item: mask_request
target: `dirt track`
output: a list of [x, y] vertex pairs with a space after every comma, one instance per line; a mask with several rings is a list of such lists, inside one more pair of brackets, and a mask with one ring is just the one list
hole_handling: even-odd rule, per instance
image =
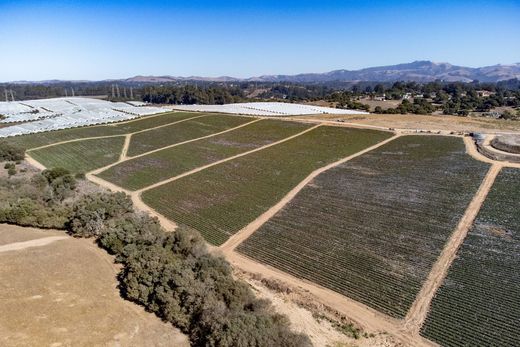
[[412, 334], [419, 334], [421, 328], [426, 318], [432, 299], [444, 280], [453, 261], [455, 260], [457, 252], [464, 241], [476, 217], [498, 174], [503, 166], [500, 164], [494, 164], [491, 167], [456, 228], [431, 270], [428, 276], [404, 320], [404, 328]]
[[27, 241], [10, 243], [10, 244], [0, 246], [0, 253], [11, 251], [16, 251], [21, 250], [32, 247], [42, 247], [57, 241], [70, 238], [67, 236], [51, 236]]

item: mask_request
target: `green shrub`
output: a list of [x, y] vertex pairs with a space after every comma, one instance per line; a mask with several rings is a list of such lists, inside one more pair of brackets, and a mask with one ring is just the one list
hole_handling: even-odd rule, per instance
[[5, 141], [0, 141], [0, 161], [20, 161], [24, 159], [25, 157], [25, 149], [22, 148], [15, 145], [11, 144], [4, 140]]

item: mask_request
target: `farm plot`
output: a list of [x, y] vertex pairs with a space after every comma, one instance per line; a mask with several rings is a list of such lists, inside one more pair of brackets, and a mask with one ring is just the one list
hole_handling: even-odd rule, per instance
[[164, 127], [133, 135], [131, 139], [128, 155], [133, 156], [141, 154], [173, 144], [223, 131], [254, 120], [247, 117], [220, 115], [215, 115], [210, 117], [203, 117]]
[[170, 123], [184, 119], [196, 116], [196, 114], [190, 113], [172, 112], [174, 113], [167, 113], [156, 116], [148, 116], [137, 120], [119, 124], [106, 125], [75, 128], [45, 132], [8, 138], [8, 141], [19, 146], [29, 149], [63, 141], [100, 136], [121, 135], [154, 127]]
[[296, 185], [313, 171], [330, 163], [350, 155], [390, 137], [390, 133], [368, 130], [333, 127], [319, 127], [291, 140], [210, 168], [144, 192], [142, 196], [145, 203], [177, 223], [186, 225], [199, 231], [207, 241], [215, 245], [219, 245], [276, 203]]
[[520, 185], [520, 169], [503, 169], [497, 178], [478, 216], [448, 273], [447, 278], [433, 300], [430, 312], [423, 327], [422, 335], [444, 346], [518, 346], [520, 341]]
[[137, 190], [204, 165], [281, 140], [311, 127], [302, 123], [278, 121], [274, 120], [262, 120], [257, 122], [229, 132], [209, 138], [166, 149], [123, 162], [102, 172], [98, 176], [108, 181], [130, 190]]
[[465, 153], [465, 147], [461, 138], [433, 136], [405, 136], [321, 174], [308, 185], [287, 205], [237, 248], [240, 253], [298, 277], [317, 283], [393, 317], [403, 318], [413, 302], [432, 266], [478, 188], [488, 168], [486, 164], [474, 160]]
[[86, 140], [61, 144], [36, 150], [29, 152], [29, 155], [48, 168], [61, 167], [66, 169], [74, 173], [84, 173], [110, 164], [117, 161], [121, 153], [124, 142], [124, 136]]

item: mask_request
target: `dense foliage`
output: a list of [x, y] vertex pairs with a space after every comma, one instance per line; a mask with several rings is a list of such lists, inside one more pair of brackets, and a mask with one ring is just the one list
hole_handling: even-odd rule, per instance
[[100, 246], [116, 256], [116, 261], [124, 265], [119, 275], [121, 295], [143, 306], [178, 327], [189, 336], [193, 346], [311, 346], [309, 337], [291, 332], [287, 318], [274, 312], [268, 301], [256, 299], [248, 285], [233, 278], [230, 266], [223, 258], [210, 254], [200, 236], [193, 231], [181, 230], [166, 234], [156, 219], [135, 213], [130, 198], [122, 193], [101, 193], [78, 195], [76, 191], [76, 181], [66, 169], [53, 169], [34, 175], [30, 180], [26, 177], [0, 179], [0, 222], [29, 226], [67, 229], [71, 235], [78, 237], [94, 237]]
[[24, 159], [25, 155], [25, 150], [21, 147], [3, 140], [1, 141], [0, 142], [0, 162], [5, 161], [19, 161]]

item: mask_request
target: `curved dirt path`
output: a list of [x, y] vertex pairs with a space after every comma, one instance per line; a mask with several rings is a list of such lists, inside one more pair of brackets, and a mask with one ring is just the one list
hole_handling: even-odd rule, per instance
[[219, 248], [225, 253], [233, 250], [250, 236], [272, 217], [286, 205], [311, 181], [320, 174], [330, 169], [371, 151], [388, 143], [401, 136], [397, 134], [385, 140], [365, 149], [316, 170], [311, 173], [288, 193], [276, 204], [256, 219], [241, 230], [232, 236], [223, 244]]
[[492, 165], [461, 219], [457, 227], [448, 241], [434, 265], [404, 320], [404, 329], [408, 331], [412, 334], [419, 334], [421, 328], [428, 314], [431, 302], [435, 294], [444, 281], [450, 267], [455, 258], [458, 251], [464, 241], [488, 194], [495, 180], [503, 165], [499, 164]]
[[16, 242], [0, 246], [0, 253], [11, 251], [16, 251], [21, 250], [32, 247], [42, 247], [57, 241], [70, 238], [69, 236], [52, 236], [26, 241], [20, 242]]
[[474, 141], [471, 137], [464, 137], [464, 142], [466, 146], [466, 152], [475, 159], [484, 162], [491, 164], [498, 164], [504, 166], [502, 167], [520, 168], [520, 163], [503, 162], [491, 159], [485, 156], [479, 152], [476, 145]]

